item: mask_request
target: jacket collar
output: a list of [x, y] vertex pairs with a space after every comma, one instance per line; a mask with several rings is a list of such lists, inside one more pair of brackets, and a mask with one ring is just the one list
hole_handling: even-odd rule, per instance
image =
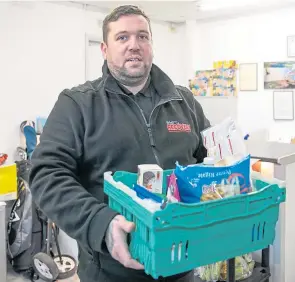
[[[159, 95], [162, 99], [182, 99], [181, 95], [180, 95], [171, 79], [157, 66], [154, 64], [152, 64], [151, 73], [150, 71], [151, 82]], [[102, 68], [104, 84], [105, 90], [108, 92], [119, 94], [124, 94], [123, 90], [120, 88], [116, 80], [111, 74], [108, 68], [107, 64], [106, 60]]]

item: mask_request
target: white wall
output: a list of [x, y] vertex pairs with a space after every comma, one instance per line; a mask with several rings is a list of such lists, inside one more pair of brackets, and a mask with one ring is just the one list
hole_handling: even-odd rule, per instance
[[[237, 104], [237, 118], [245, 133], [264, 128], [275, 128], [277, 131], [279, 126], [283, 128], [284, 132], [292, 132], [295, 136], [295, 121], [287, 122], [275, 122], [273, 119], [273, 106], [272, 99], [273, 92], [263, 88], [263, 62], [268, 61], [293, 60], [287, 57], [287, 48], [286, 46], [287, 36], [295, 34], [294, 21], [295, 8], [279, 9], [233, 19], [213, 21], [211, 22], [199, 22], [189, 23], [191, 48], [191, 58], [188, 71], [192, 77], [194, 70], [201, 69], [213, 68], [213, 61], [218, 60], [236, 60], [240, 63], [249, 62], [257, 62], [259, 70], [258, 79], [258, 92], [242, 92], [238, 93]], [[227, 109], [223, 99], [222, 99], [221, 109]]]
[[[70, 88], [85, 81], [85, 33], [101, 36], [101, 29], [98, 24], [98, 20], [102, 20], [104, 15], [97, 12], [85, 11], [79, 8], [41, 2], [16, 3], [0, 2], [0, 40], [1, 44], [0, 61], [0, 79], [1, 83], [0, 102], [1, 109], [0, 116], [0, 152], [7, 152], [11, 158], [15, 149], [19, 144], [19, 124], [26, 119], [34, 119], [38, 116], [46, 116], [50, 111], [59, 93], [65, 88]], [[166, 24], [152, 23], [154, 38], [155, 62], [177, 83], [183, 84], [187, 81], [183, 71], [185, 63], [181, 56], [181, 46], [184, 36], [180, 33], [186, 29], [182, 26], [173, 33]]]

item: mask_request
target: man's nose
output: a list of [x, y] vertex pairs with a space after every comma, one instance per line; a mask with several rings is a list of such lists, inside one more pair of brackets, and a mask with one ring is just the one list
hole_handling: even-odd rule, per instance
[[139, 50], [140, 48], [140, 47], [137, 37], [132, 37], [131, 39], [130, 37], [129, 44], [129, 50], [134, 50], [132, 51], [136, 50]]

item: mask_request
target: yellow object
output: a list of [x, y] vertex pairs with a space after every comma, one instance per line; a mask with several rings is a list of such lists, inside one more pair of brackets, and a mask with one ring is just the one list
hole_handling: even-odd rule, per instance
[[12, 200], [17, 198], [17, 169], [16, 164], [12, 164], [10, 165], [6, 165], [0, 166], [0, 201], [5, 201]]

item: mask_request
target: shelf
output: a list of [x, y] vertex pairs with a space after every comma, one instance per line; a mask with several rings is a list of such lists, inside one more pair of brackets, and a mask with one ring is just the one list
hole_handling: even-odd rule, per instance
[[[258, 264], [257, 267], [254, 268], [253, 274], [249, 278], [242, 280], [238, 281], [241, 282], [265, 282], [269, 279], [270, 275], [269, 269], [267, 268], [260, 267]], [[195, 276], [194, 282], [205, 282], [199, 278], [200, 277]]]

